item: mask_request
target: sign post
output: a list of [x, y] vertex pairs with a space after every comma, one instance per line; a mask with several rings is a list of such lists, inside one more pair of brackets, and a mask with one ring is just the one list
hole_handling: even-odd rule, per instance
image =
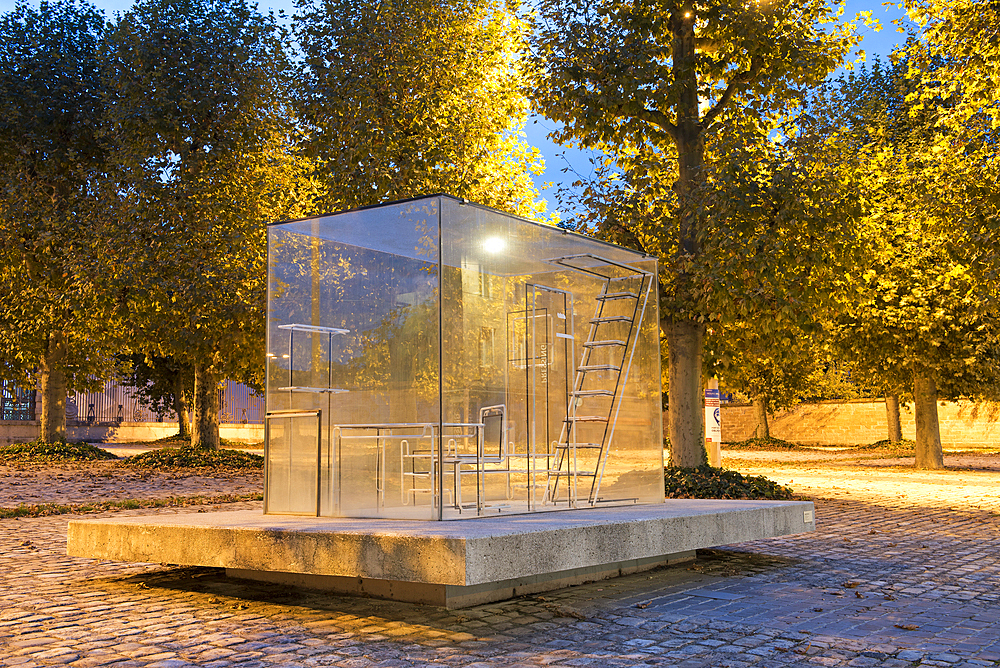
[[717, 378], [711, 378], [708, 383], [705, 393], [705, 443], [709, 464], [714, 467], [721, 467], [721, 421], [720, 398]]

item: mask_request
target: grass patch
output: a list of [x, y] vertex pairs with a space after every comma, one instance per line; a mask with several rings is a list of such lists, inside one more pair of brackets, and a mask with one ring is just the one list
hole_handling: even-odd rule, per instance
[[210, 505], [243, 501], [262, 500], [264, 496], [260, 493], [250, 493], [246, 494], [230, 494], [215, 496], [170, 497], [165, 499], [131, 499], [127, 500], [65, 505], [48, 503], [44, 504], [22, 504], [13, 508], [0, 508], [0, 519], [27, 517], [37, 517], [68, 514], [81, 514], [134, 509]]
[[723, 448], [729, 450], [746, 450], [769, 451], [784, 451], [798, 449], [802, 447], [794, 443], [773, 437], [763, 438], [755, 438], [757, 437], [738, 442], [730, 443], [723, 443]]
[[12, 444], [0, 447], [0, 463], [20, 463], [112, 460], [117, 458], [114, 454], [90, 444], [82, 442], [62, 442], [48, 443], [40, 441]]
[[138, 468], [156, 469], [185, 468], [213, 468], [262, 469], [265, 461], [262, 456], [240, 450], [226, 449], [207, 449], [185, 446], [178, 448], [161, 448], [125, 458], [122, 462], [123, 466]]
[[664, 467], [665, 494], [667, 498], [743, 499], [788, 500], [792, 498], [793, 489], [781, 485], [762, 476], [746, 476], [736, 471], [712, 467], [706, 464], [695, 468], [673, 467]]

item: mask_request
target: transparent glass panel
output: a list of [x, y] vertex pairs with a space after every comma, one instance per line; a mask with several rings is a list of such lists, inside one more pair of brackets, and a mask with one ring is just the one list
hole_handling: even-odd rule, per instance
[[455, 491], [443, 505], [443, 518], [451, 518], [663, 501], [656, 263], [654, 258], [473, 205], [442, 198], [442, 392], [445, 429], [466, 430], [462, 438], [446, 439], [444, 487]]
[[321, 409], [323, 418], [319, 495], [322, 515], [437, 518], [434, 497], [423, 491], [403, 493], [404, 483], [420, 482], [418, 487], [435, 488], [428, 476], [402, 476], [405, 448], [427, 448], [438, 432], [423, 432], [439, 422], [438, 202], [434, 198], [270, 226], [269, 233], [268, 375], [267, 398], [269, 411]]
[[318, 412], [280, 413], [268, 415], [265, 419], [266, 431], [266, 462], [267, 470], [265, 492], [266, 512], [273, 514], [317, 515], [320, 432], [320, 416]]

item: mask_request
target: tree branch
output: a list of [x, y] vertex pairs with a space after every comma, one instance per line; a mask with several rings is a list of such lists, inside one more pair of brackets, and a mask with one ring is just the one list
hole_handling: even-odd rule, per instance
[[666, 114], [657, 110], [646, 109], [644, 108], [636, 114], [640, 120], [657, 127], [669, 134], [674, 141], [677, 142], [677, 128], [675, 124], [670, 121]]
[[703, 117], [699, 124], [700, 131], [706, 131], [714, 120], [724, 109], [735, 94], [745, 86], [753, 82], [759, 73], [762, 65], [762, 60], [756, 57], [752, 57], [749, 69], [739, 73], [730, 81], [722, 95]]

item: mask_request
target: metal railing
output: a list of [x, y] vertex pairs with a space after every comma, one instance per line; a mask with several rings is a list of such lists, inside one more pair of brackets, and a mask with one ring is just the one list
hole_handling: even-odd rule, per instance
[[[124, 422], [175, 422], [176, 418], [172, 411], [157, 413], [142, 404], [133, 387], [122, 385], [110, 379], [100, 391], [87, 393], [70, 392], [67, 397], [67, 423], [81, 425], [97, 425], [120, 424]], [[244, 384], [226, 380], [219, 390], [220, 400], [219, 422], [225, 424], [263, 424], [264, 398]], [[23, 390], [10, 381], [2, 381], [2, 401], [0, 405], [0, 420], [19, 421], [30, 421], [35, 419], [35, 391]]]
[[0, 421], [31, 421], [35, 419], [36, 392], [32, 390], [23, 390], [10, 381], [0, 381]]

